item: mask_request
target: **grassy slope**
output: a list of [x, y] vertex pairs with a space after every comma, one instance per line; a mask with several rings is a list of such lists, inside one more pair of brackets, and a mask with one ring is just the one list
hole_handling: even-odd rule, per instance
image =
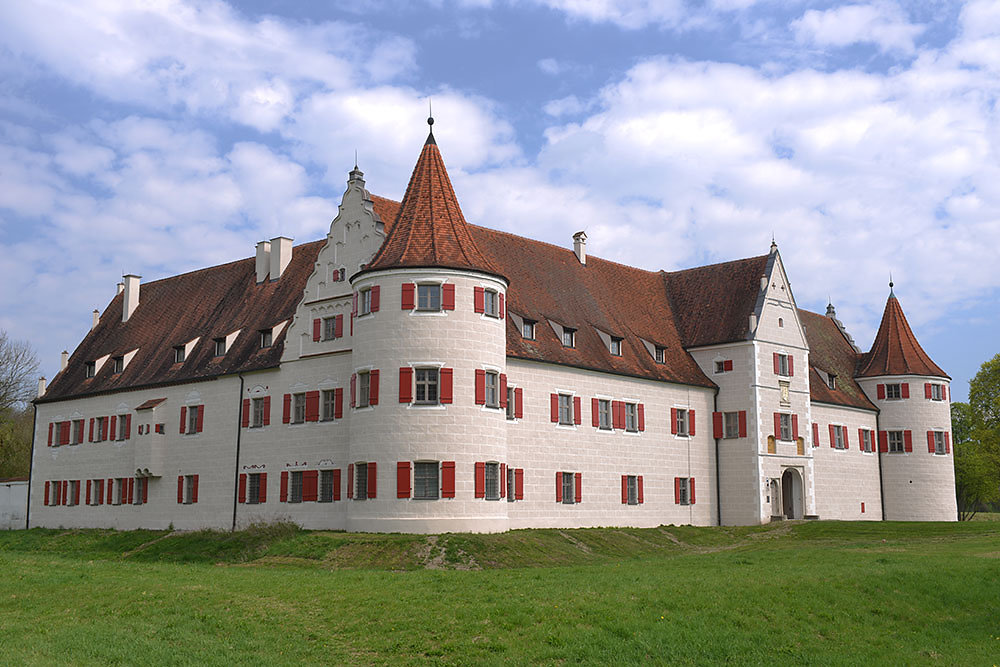
[[[87, 664], [163, 663], [256, 664], [300, 662], [606, 662], [754, 662], [995, 664], [1000, 653], [1000, 523], [904, 524], [826, 522], [751, 528], [670, 527], [646, 530], [516, 531], [502, 535], [380, 536], [301, 531], [277, 525], [237, 534], [22, 530], [0, 535], [0, 659], [4, 664], [68, 662]], [[429, 570], [426, 563], [447, 567], [483, 567], [484, 571]]]

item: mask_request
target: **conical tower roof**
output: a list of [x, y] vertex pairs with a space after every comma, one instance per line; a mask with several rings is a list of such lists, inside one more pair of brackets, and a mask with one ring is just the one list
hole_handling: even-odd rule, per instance
[[459, 205], [434, 136], [430, 132], [415, 167], [392, 228], [381, 248], [364, 270], [368, 271], [391, 268], [439, 267], [480, 271], [503, 276], [479, 249], [472, 237]]
[[870, 351], [862, 357], [861, 368], [857, 376], [864, 377], [891, 375], [919, 375], [948, 377], [946, 373], [932, 361], [919, 344], [908, 323], [897, 298], [890, 292], [879, 329]]

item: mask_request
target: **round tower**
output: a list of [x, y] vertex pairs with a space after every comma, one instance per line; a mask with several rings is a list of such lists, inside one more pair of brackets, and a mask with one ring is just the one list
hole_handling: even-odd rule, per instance
[[415, 167], [396, 218], [380, 250], [364, 269], [350, 278], [354, 294], [350, 432], [347, 530], [424, 533], [454, 531], [496, 532], [508, 530], [506, 494], [506, 370], [505, 299], [508, 282], [474, 243], [457, 201], [434, 137], [430, 133]]
[[951, 450], [950, 377], [923, 351], [911, 329], [890, 284], [890, 293], [879, 329], [870, 352], [863, 356], [857, 380], [871, 401], [879, 408], [877, 442], [881, 471], [885, 520], [957, 521], [953, 455]]

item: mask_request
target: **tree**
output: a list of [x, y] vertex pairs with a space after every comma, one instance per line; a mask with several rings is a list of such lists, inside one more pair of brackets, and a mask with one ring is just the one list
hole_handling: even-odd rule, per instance
[[990, 431], [995, 435], [1000, 436], [1000, 352], [990, 360], [984, 362], [975, 377], [970, 381], [969, 404], [976, 418], [976, 422]]
[[39, 363], [32, 347], [27, 341], [18, 341], [10, 339], [5, 330], [0, 329], [0, 419], [4, 419], [5, 414], [16, 407], [23, 407], [34, 398], [37, 388]]
[[983, 363], [978, 373], [970, 382], [969, 403], [956, 402], [951, 405], [956, 489], [956, 494], [960, 520], [970, 520], [980, 510], [1000, 500], [1000, 353], [993, 358]]

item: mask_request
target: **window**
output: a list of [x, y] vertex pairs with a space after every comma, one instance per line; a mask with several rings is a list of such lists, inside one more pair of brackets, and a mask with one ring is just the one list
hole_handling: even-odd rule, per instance
[[73, 432], [71, 444], [79, 444], [83, 442], [84, 438], [84, 420], [75, 420], [73, 423]]
[[485, 496], [486, 500], [499, 500], [500, 496], [500, 464], [496, 462], [485, 462]]
[[[187, 475], [183, 477], [183, 504], [192, 504], [197, 502], [197, 475]], [[121, 490], [119, 486], [119, 492]]]
[[441, 286], [437, 284], [417, 284], [417, 309], [421, 311], [441, 311]]
[[415, 377], [415, 403], [419, 404], [434, 405], [439, 404], [439, 369], [435, 368], [419, 368], [414, 371]]
[[656, 363], [664, 363], [665, 352], [665, 348], [658, 346], [654, 347], [654, 359]]
[[508, 502], [513, 502], [517, 499], [516, 494], [517, 489], [516, 484], [517, 473], [515, 469], [511, 467], [508, 467], [506, 473], [506, 480], [503, 480], [506, 485], [506, 497]]
[[945, 433], [941, 431], [933, 431], [934, 445], [934, 453], [942, 455], [946, 453]]
[[486, 405], [489, 407], [499, 407], [499, 375], [495, 372], [487, 371], [485, 374], [485, 393]]
[[129, 424], [128, 415], [117, 415], [116, 428], [117, 433], [113, 435], [113, 438], [118, 441], [126, 440], [128, 436], [128, 426]]
[[562, 342], [563, 346], [571, 348], [575, 347], [575, 336], [576, 330], [568, 327], [563, 327], [562, 336]]
[[691, 482], [691, 478], [675, 478], [675, 499], [679, 505], [688, 505], [692, 504]]
[[508, 386], [506, 392], [506, 416], [507, 420], [514, 420], [516, 416], [516, 401], [515, 388], [512, 386]]
[[336, 338], [336, 317], [328, 317], [323, 319], [323, 340], [332, 340]]
[[887, 399], [902, 399], [901, 384], [897, 383], [895, 384], [886, 384], [885, 386]]
[[293, 471], [290, 473], [291, 483], [291, 492], [289, 498], [289, 502], [296, 503], [301, 503], [303, 499], [303, 471]]
[[359, 307], [358, 314], [363, 315], [369, 314], [373, 311], [371, 310], [372, 300], [372, 292], [371, 288], [366, 288], [359, 291], [359, 298], [358, 303]]
[[573, 402], [573, 396], [566, 394], [558, 394], [558, 423], [561, 425], [574, 425]]
[[535, 340], [535, 328], [536, 322], [529, 320], [524, 320], [522, 326], [522, 334], [523, 338], [530, 340]]
[[739, 412], [725, 412], [723, 414], [724, 438], [728, 439], [739, 438]]
[[845, 449], [844, 426], [836, 425], [832, 425], [832, 432], [834, 439], [834, 447], [837, 449]]
[[97, 506], [103, 503], [103, 498], [105, 479], [96, 479], [87, 481], [91, 491], [89, 498], [88, 504], [92, 506]]
[[439, 463], [435, 461], [433, 462], [414, 462], [414, 480], [413, 499], [437, 499], [439, 496]]
[[777, 374], [786, 377], [790, 375], [789, 370], [789, 356], [786, 354], [780, 354], [780, 353], [776, 355], [777, 359]]
[[720, 360], [715, 362], [715, 373], [721, 373], [725, 372], [725, 362]]
[[638, 432], [638, 405], [635, 403], [625, 403], [625, 430], [631, 432]]
[[904, 436], [902, 431], [888, 431], [888, 451], [891, 453], [900, 453], [904, 452]]
[[783, 441], [791, 441], [793, 438], [792, 419], [792, 415], [783, 413], [779, 415], [780, 429], [779, 439]]
[[862, 429], [860, 430], [861, 448], [863, 452], [873, 452], [874, 450], [873, 432], [870, 430]]
[[361, 408], [369, 406], [370, 400], [370, 372], [359, 372], [357, 375], [357, 407]]
[[261, 397], [252, 399], [252, 421], [251, 426], [255, 428], [264, 427], [265, 398]]
[[334, 496], [334, 470], [321, 470], [319, 473], [319, 502], [333, 502]]
[[106, 439], [109, 417], [97, 417], [94, 422], [94, 435], [93, 442], [101, 442]]
[[92, 362], [86, 362], [85, 367], [85, 378], [93, 378], [96, 373], [96, 362], [90, 361]]
[[362, 500], [368, 498], [368, 463], [361, 462], [355, 464], [355, 477], [354, 500]]
[[218, 357], [226, 355], [226, 338], [213, 338], [214, 346], [214, 356]]
[[608, 399], [598, 399], [598, 420], [599, 428], [605, 430], [612, 430], [613, 426], [611, 401]]
[[305, 423], [305, 414], [306, 398], [305, 393], [297, 393], [292, 395], [292, 423]]
[[688, 411], [685, 409], [676, 409], [676, 419], [675, 430], [677, 435], [686, 436], [689, 434], [689, 426]]
[[148, 478], [144, 477], [136, 477], [134, 480], [134, 484], [133, 505], [142, 505], [144, 502], [145, 493], [148, 482]]
[[610, 345], [610, 353], [615, 356], [622, 356], [622, 338], [612, 337]]
[[638, 491], [639, 487], [638, 480], [638, 476], [632, 475], [628, 475], [626, 478], [626, 500], [628, 505], [639, 505], [639, 495]]
[[575, 504], [574, 472], [562, 472], [561, 477], [561, 502], [564, 504]]
[[321, 392], [322, 400], [322, 415], [321, 419], [324, 421], [330, 421], [335, 419], [335, 391], [331, 389], [332, 390], [324, 390]]
[[72, 506], [76, 505], [79, 494], [79, 480], [72, 480], [68, 482], [67, 505]]
[[259, 331], [260, 337], [259, 341], [261, 349], [267, 348], [271, 346], [273, 341], [273, 329], [267, 329]]
[[112, 369], [113, 374], [120, 374], [124, 369], [124, 360], [123, 356], [117, 356], [112, 359]]
[[180, 363], [185, 361], [185, 357], [186, 355], [184, 346], [175, 346], [173, 349], [173, 357], [174, 363]]
[[827, 374], [827, 383], [829, 388], [835, 390], [837, 387], [837, 376], [833, 374]]
[[490, 290], [484, 290], [484, 314], [491, 317], [498, 317], [498, 296], [496, 291]]
[[939, 384], [929, 384], [929, 398], [932, 400], [939, 401], [943, 400], [943, 385]]

